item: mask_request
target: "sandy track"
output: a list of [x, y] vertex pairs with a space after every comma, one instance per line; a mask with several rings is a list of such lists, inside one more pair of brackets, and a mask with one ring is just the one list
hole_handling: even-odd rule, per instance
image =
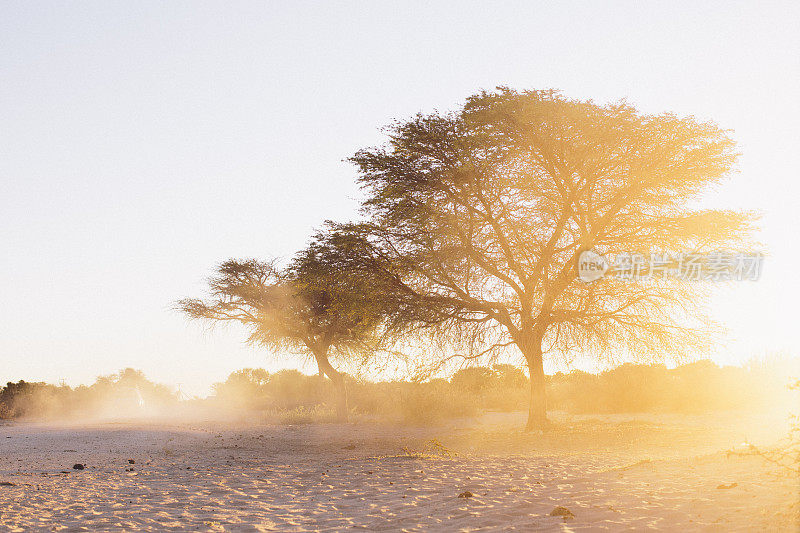
[[[456, 431], [389, 428], [372, 425], [272, 426], [238, 429], [215, 426], [128, 426], [117, 424], [62, 428], [18, 424], [0, 427], [0, 480], [15, 484], [0, 486], [0, 525], [10, 530], [118, 530], [335, 531], [352, 529], [428, 531], [487, 530], [619, 530], [652, 528], [675, 531], [797, 531], [798, 479], [777, 477], [758, 457], [728, 457], [723, 453], [693, 455], [697, 450], [665, 459], [641, 459], [653, 453], [606, 453], [598, 450], [559, 452], [528, 450], [523, 454], [490, 453], [485, 435]], [[413, 454], [434, 436], [461, 453], [455, 457]], [[576, 516], [570, 520], [548, 516], [555, 506], [567, 506]], [[86, 470], [72, 470], [73, 463], [86, 463]], [[716, 487], [732, 482], [738, 485], [727, 490]], [[458, 498], [465, 490], [474, 494], [472, 498]]]

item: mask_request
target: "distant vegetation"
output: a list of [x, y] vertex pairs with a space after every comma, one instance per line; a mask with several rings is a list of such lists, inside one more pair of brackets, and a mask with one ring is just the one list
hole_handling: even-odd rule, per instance
[[[744, 367], [719, 366], [708, 359], [670, 369], [663, 365], [625, 364], [598, 374], [575, 371], [546, 376], [550, 410], [581, 414], [635, 413], [639, 412], [688, 414], [727, 410], [767, 410], [789, 402], [789, 369], [796, 361], [752, 363]], [[449, 380], [437, 379], [417, 383], [405, 381], [373, 382], [348, 379], [351, 409], [356, 414], [414, 423], [430, 423], [450, 418], [474, 416], [487, 411], [526, 411], [529, 400], [529, 380], [520, 369], [511, 365], [495, 365], [490, 367], [471, 367], [456, 371]], [[247, 369], [231, 374], [226, 382], [214, 385], [215, 394], [209, 401], [231, 403], [242, 409], [306, 413], [309, 409], [325, 407], [329, 392], [324, 389], [330, 382], [319, 383], [318, 376], [306, 376], [294, 370], [285, 370], [270, 374], [261, 369]]]
[[[139, 370], [127, 369], [115, 375], [101, 377], [91, 386], [70, 387], [28, 382], [9, 383], [0, 390], [0, 419], [36, 418], [62, 419], [79, 418], [127, 418], [191, 413], [202, 417], [227, 412], [245, 416], [259, 415], [268, 421], [291, 423], [333, 421], [336, 417], [332, 381], [291, 370], [270, 373], [262, 369], [245, 369], [234, 372], [223, 382], [215, 384], [210, 398], [180, 402], [177, 394], [168, 387], [150, 382]], [[790, 404], [789, 376], [796, 359], [750, 364], [744, 367], [719, 367], [708, 359], [670, 369], [663, 365], [626, 364], [598, 374], [575, 371], [546, 376], [551, 410], [580, 414], [634, 413], [638, 412], [691, 414], [727, 410], [764, 410]], [[421, 382], [398, 381], [380, 382], [357, 380], [347, 376], [351, 413], [357, 417], [417, 424], [435, 423], [452, 418], [473, 416], [489, 411], [509, 412], [526, 410], [529, 399], [528, 377], [517, 367], [503, 364], [490, 367], [471, 367], [457, 371], [447, 380], [439, 378]]]
[[82, 385], [75, 388], [64, 385], [58, 386], [39, 382], [33, 383], [21, 380], [16, 383], [10, 382], [0, 390], [0, 419], [30, 418], [45, 419], [68, 419], [78, 417], [111, 417], [115, 418], [157, 415], [170, 404], [178, 401], [177, 394], [169, 387], [149, 381], [141, 371], [129, 368], [112, 375], [98, 377], [94, 384], [87, 386]]

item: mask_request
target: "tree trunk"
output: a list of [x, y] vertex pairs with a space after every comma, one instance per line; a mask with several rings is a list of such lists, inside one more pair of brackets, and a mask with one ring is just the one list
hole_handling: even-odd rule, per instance
[[336, 391], [336, 413], [337, 421], [342, 422], [347, 422], [349, 414], [347, 395], [345, 383], [342, 374], [337, 372], [336, 374], [337, 378], [331, 378], [334, 384]]
[[541, 348], [541, 339], [535, 339], [525, 344], [523, 351], [528, 366], [530, 378], [530, 398], [528, 418], [526, 426], [526, 431], [538, 430], [543, 430], [548, 426], [545, 383], [545, 376], [543, 368], [543, 360]]
[[342, 422], [347, 422], [349, 413], [346, 389], [344, 378], [342, 374], [333, 368], [329, 361], [326, 353], [314, 354], [319, 367], [331, 380], [335, 389], [335, 408], [337, 421]]

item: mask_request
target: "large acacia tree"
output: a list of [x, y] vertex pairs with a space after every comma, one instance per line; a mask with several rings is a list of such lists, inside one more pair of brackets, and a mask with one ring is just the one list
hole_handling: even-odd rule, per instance
[[384, 300], [371, 297], [377, 290], [367, 284], [367, 279], [344, 272], [348, 251], [347, 247], [339, 248], [335, 235], [320, 233], [309, 247], [297, 254], [287, 267], [278, 267], [274, 261], [244, 260], [230, 260], [221, 264], [209, 281], [210, 298], [206, 299], [182, 299], [175, 306], [191, 318], [204, 320], [212, 323], [233, 322], [245, 325], [249, 330], [248, 343], [266, 346], [274, 351], [287, 350], [309, 354], [314, 358], [320, 372], [333, 382], [336, 392], [336, 409], [338, 420], [346, 420], [348, 412], [344, 375], [332, 365], [331, 358], [367, 358], [374, 352], [382, 318], [380, 306]]
[[367, 197], [362, 207], [368, 222], [342, 227], [370, 243], [368, 265], [394, 284], [394, 293], [413, 297], [428, 313], [406, 313], [400, 319], [475, 343], [465, 357], [476, 357], [516, 346], [529, 369], [531, 392], [528, 428], [540, 428], [547, 424], [543, 360], [550, 354], [582, 353], [604, 358], [623, 350], [641, 359], [672, 356], [703, 341], [709, 322], [701, 316], [703, 285], [664, 277], [636, 283], [609, 277], [587, 285], [576, 278], [575, 265], [581, 251], [592, 248], [602, 253], [680, 251], [704, 252], [742, 245], [754, 218], [743, 212], [691, 209], [692, 202], [729, 174], [736, 159], [735, 142], [715, 124], [667, 114], [645, 115], [624, 103], [605, 105], [569, 99], [554, 91], [518, 91], [504, 88], [471, 96], [457, 113], [420, 115], [391, 126], [386, 146], [362, 150], [352, 157]]

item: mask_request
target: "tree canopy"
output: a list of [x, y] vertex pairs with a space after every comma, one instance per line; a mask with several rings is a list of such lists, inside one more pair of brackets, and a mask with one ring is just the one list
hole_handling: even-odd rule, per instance
[[663, 358], [702, 343], [711, 322], [701, 316], [704, 285], [665, 277], [638, 283], [608, 277], [590, 284], [577, 280], [574, 267], [581, 252], [591, 248], [601, 253], [710, 251], [744, 246], [755, 219], [750, 213], [692, 207], [700, 195], [728, 176], [738, 156], [729, 133], [715, 124], [668, 114], [644, 115], [625, 102], [606, 105], [569, 99], [554, 91], [519, 91], [503, 88], [470, 97], [457, 113], [420, 115], [392, 125], [386, 145], [359, 151], [352, 158], [367, 196], [363, 204], [366, 223], [339, 226], [369, 243], [371, 260], [366, 262], [379, 278], [392, 281], [391, 294], [402, 294], [426, 312], [402, 313], [397, 321], [443, 331], [471, 344], [470, 358], [517, 346], [531, 371], [531, 401], [528, 428], [541, 427], [546, 423], [543, 359], [548, 354], [564, 354], [577, 350], [603, 357], [623, 348], [642, 358]]
[[344, 270], [347, 260], [348, 247], [337, 247], [339, 242], [334, 235], [321, 233], [307, 248], [298, 253], [287, 267], [278, 267], [275, 261], [243, 260], [229, 260], [221, 264], [209, 281], [210, 300], [184, 299], [177, 302], [177, 308], [192, 318], [213, 322], [238, 322], [249, 328], [248, 342], [268, 347], [275, 351], [285, 350], [310, 354], [317, 364], [321, 375], [327, 375], [338, 388], [337, 411], [341, 419], [347, 417], [347, 406], [343, 375], [332, 364], [330, 358], [368, 358], [374, 351], [382, 318], [381, 307], [383, 300], [374, 297], [364, 278], [347, 274]]

